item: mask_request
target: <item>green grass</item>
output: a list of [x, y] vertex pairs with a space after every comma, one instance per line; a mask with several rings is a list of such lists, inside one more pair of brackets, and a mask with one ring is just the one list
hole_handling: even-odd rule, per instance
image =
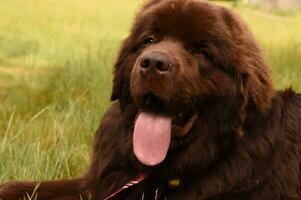
[[[41, 1], [31, 0], [11, 0], [1, 2], [0, 7], [0, 113], [0, 183], [15, 179], [41, 180], [73, 177], [81, 174], [88, 165], [90, 158], [92, 136], [98, 125], [102, 115], [108, 106], [111, 86], [111, 74], [112, 68], [120, 42], [127, 34], [134, 15], [141, 1], [137, 0], [124, 1], [120, 0], [103, 1], [95, 0], [86, 1], [82, 0], [45, 0]], [[283, 15], [271, 14], [242, 6], [237, 6], [236, 10], [245, 18], [261, 44], [268, 62], [272, 68], [275, 86], [281, 88], [292, 86], [301, 92], [301, 35], [301, 14]]]

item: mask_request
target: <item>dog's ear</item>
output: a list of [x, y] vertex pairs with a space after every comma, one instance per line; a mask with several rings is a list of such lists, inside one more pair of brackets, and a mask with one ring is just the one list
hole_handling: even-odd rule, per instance
[[268, 68], [266, 67], [268, 66], [264, 66], [259, 69], [253, 71], [255, 72], [251, 73], [250, 73], [248, 82], [249, 88], [249, 95], [253, 105], [262, 113], [265, 114], [269, 109], [271, 105], [272, 97], [274, 93], [274, 90], [272, 85], [272, 81], [270, 77], [270, 73]]
[[114, 70], [113, 74], [114, 76], [112, 89], [111, 100], [113, 101], [119, 99], [121, 94], [122, 83], [122, 79], [123, 79], [121, 71], [121, 67], [124, 62], [124, 61], [129, 54], [130, 50], [130, 39], [128, 38], [126, 38], [123, 42], [122, 44], [119, 52], [114, 66]]
[[265, 115], [270, 107], [272, 102], [272, 98], [274, 94], [274, 91], [270, 74], [268, 67], [263, 60], [260, 54], [259, 58], [256, 56], [251, 59], [257, 60], [249, 63], [250, 66], [245, 67], [244, 71], [240, 72], [239, 79], [239, 88], [242, 99], [241, 107], [240, 112], [240, 116], [243, 123], [246, 116], [246, 110], [248, 106], [252, 108]]
[[232, 51], [226, 51], [234, 54], [231, 56], [227, 56], [227, 58], [235, 67], [238, 73], [236, 77], [239, 81], [239, 87], [240, 92], [243, 97], [243, 101], [242, 105], [246, 107], [246, 106], [251, 105], [261, 113], [265, 113], [269, 109], [274, 91], [271, 79], [270, 71], [262, 55], [263, 55], [253, 35], [243, 20], [236, 14], [232, 12], [225, 8], [221, 8], [221, 16], [223, 20], [226, 27], [231, 35], [232, 39], [231, 47]]
[[[254, 37], [243, 20], [237, 15], [225, 8], [221, 8], [221, 17], [225, 27], [227, 28], [229, 35], [228, 49], [224, 49], [224, 53], [227, 54], [225, 62], [229, 66], [235, 67], [235, 77], [237, 81], [238, 90], [240, 98], [240, 106], [238, 112], [239, 120], [237, 129], [238, 136], [243, 136], [243, 126], [250, 110], [266, 115], [270, 108], [272, 103], [272, 98], [274, 94], [273, 84], [272, 84], [270, 71], [262, 55], [263, 55]], [[224, 43], [223, 48], [228, 47]]]
[[268, 66], [265, 61], [262, 55], [263, 55], [255, 40], [252, 37], [252, 35], [248, 35], [249, 41], [250, 42], [246, 41], [244, 50], [239, 50], [242, 52], [240, 62], [240, 70], [243, 75], [241, 84], [244, 91], [241, 92], [248, 97], [248, 105], [257, 110], [262, 114], [266, 114], [270, 107], [272, 102], [272, 98], [274, 95], [275, 91], [274, 91], [271, 77], [271, 73]]
[[[267, 66], [263, 66], [260, 71], [258, 67], [257, 70], [252, 71], [248, 73], [242, 73], [238, 76], [239, 84], [239, 89], [241, 96], [241, 103], [238, 111], [239, 123], [237, 124], [244, 124], [245, 121], [248, 114], [248, 109], [250, 108], [264, 115], [266, 115], [268, 111], [271, 106], [272, 97], [274, 93], [274, 90], [270, 78]], [[236, 132], [238, 133], [238, 137], [242, 137], [244, 134], [243, 127], [238, 125], [238, 129]]]

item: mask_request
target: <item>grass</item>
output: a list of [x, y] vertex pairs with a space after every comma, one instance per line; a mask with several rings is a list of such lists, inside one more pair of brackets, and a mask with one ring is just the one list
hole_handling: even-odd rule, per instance
[[[127, 34], [134, 15], [141, 1], [137, 0], [130, 0], [126, 2], [119, 0], [104, 1], [94, 0], [87, 1], [81, 0], [45, 0], [41, 1], [31, 0], [11, 0], [1, 2], [0, 7], [1, 18], [0, 25], [0, 183], [16, 179], [39, 180], [63, 178], [67, 178], [80, 175], [88, 165], [90, 158], [92, 136], [98, 125], [102, 115], [108, 106], [111, 86], [111, 71], [120, 42]], [[299, 34], [301, 30], [301, 13], [295, 13], [291, 15], [280, 15], [238, 5], [235, 9], [245, 18], [262, 46], [266, 57], [273, 71], [275, 86], [280, 89], [291, 86], [301, 92], [301, 38]]]

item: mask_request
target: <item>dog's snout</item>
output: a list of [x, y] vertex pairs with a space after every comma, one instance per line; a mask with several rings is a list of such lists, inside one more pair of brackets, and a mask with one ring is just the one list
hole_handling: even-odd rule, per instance
[[140, 72], [145, 75], [145, 74], [150, 73], [164, 74], [169, 72], [172, 66], [172, 64], [169, 59], [167, 55], [159, 52], [151, 52], [146, 54], [142, 57], [142, 58], [140, 62]]

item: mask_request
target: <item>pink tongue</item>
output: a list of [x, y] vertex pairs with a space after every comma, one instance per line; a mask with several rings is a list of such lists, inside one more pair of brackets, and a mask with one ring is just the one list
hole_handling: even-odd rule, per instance
[[164, 116], [157, 114], [149, 113], [145, 112], [141, 112], [138, 117], [135, 124], [133, 136], [133, 145], [134, 153], [140, 162], [144, 164], [149, 166], [153, 166], [158, 164], [162, 162], [165, 158], [168, 150], [171, 138], [171, 123], [172, 121], [170, 117]]

